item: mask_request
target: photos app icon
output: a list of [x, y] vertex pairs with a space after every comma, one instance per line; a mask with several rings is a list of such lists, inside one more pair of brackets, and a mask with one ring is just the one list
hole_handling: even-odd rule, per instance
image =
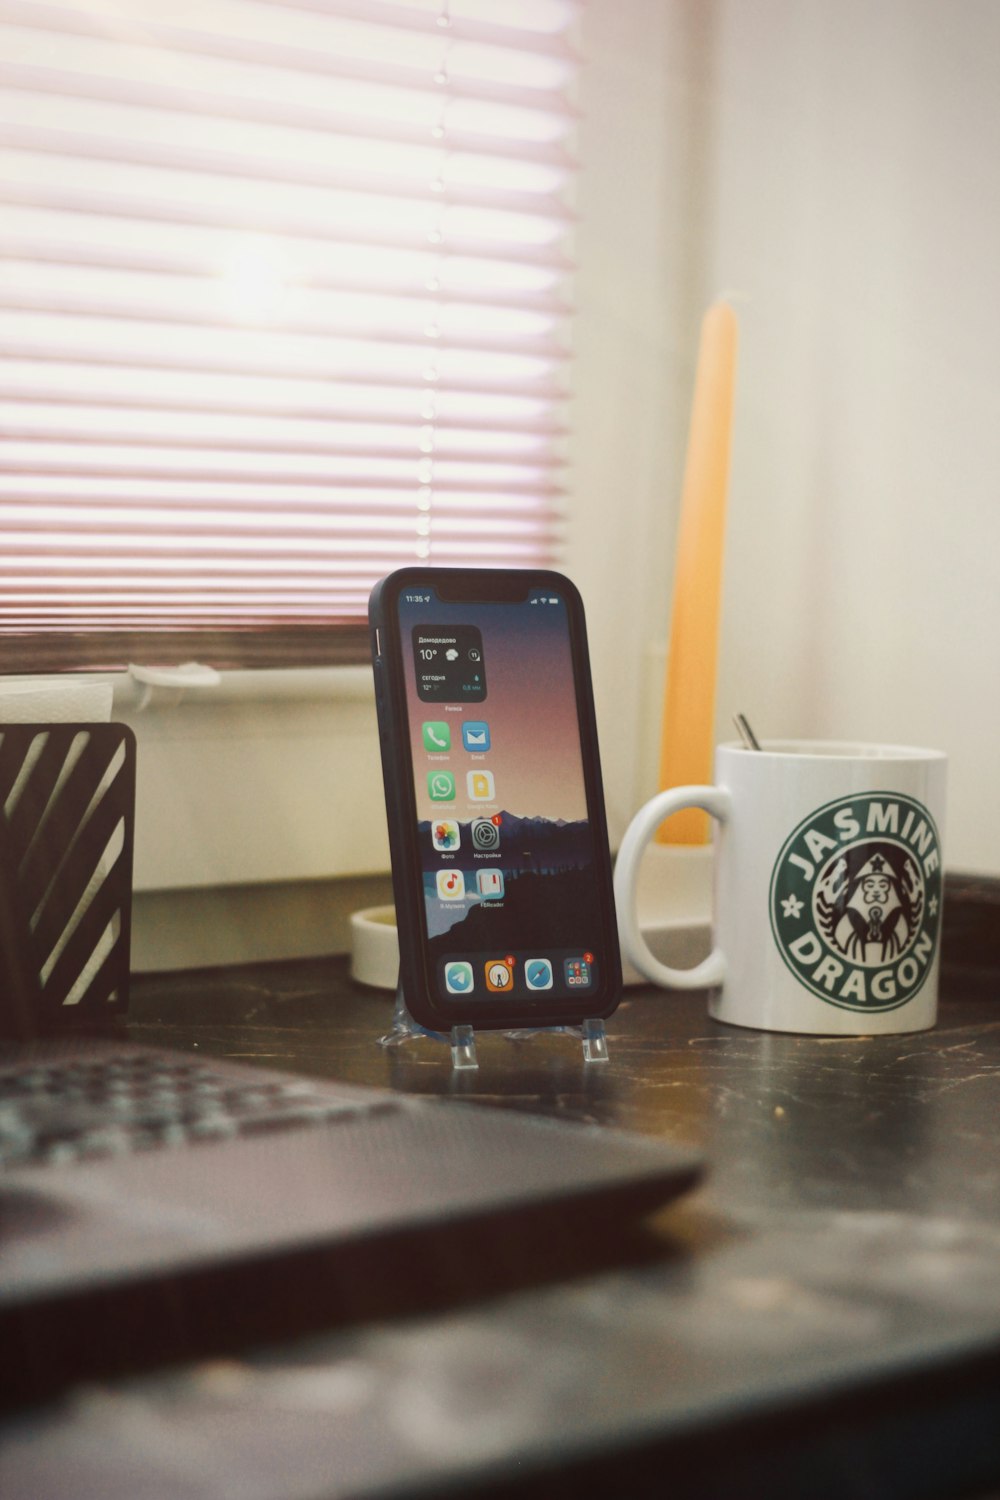
[[460, 825], [455, 820], [438, 820], [433, 823], [431, 828], [433, 849], [442, 852], [452, 852], [460, 847]]

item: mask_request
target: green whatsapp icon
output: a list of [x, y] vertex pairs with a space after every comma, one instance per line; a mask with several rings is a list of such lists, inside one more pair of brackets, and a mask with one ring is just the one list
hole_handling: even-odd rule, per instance
[[429, 796], [432, 801], [451, 801], [455, 799], [456, 793], [455, 775], [449, 771], [434, 771], [428, 773], [427, 782]]

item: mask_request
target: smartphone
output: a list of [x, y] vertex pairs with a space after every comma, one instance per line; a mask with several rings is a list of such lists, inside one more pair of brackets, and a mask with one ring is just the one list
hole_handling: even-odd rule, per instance
[[420, 1025], [440, 1031], [465, 1022], [483, 1029], [570, 1024], [611, 1015], [620, 1000], [622, 980], [583, 606], [571, 581], [552, 571], [408, 567], [383, 579], [372, 592], [369, 613], [400, 957], [400, 983], [409, 1013]]

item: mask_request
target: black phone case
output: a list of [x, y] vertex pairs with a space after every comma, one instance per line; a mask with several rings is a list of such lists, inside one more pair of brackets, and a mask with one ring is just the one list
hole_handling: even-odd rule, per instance
[[[621, 966], [615, 917], [611, 867], [583, 607], [577, 588], [560, 574], [547, 570], [440, 569], [411, 567], [394, 572], [376, 584], [369, 601], [369, 623], [400, 958], [400, 985], [409, 1014], [422, 1026], [439, 1031], [470, 1023], [481, 1030], [578, 1024], [586, 1018], [607, 1019], [621, 1000]], [[587, 998], [584, 1009], [575, 997], [559, 1000], [542, 998], [529, 1004], [513, 999], [439, 1002], [432, 991], [424, 942], [425, 924], [405, 689], [403, 650], [397, 626], [396, 603], [400, 590], [422, 583], [439, 586], [471, 600], [509, 597], [510, 589], [549, 585], [567, 600], [572, 624], [575, 687], [590, 821], [594, 836], [597, 883], [607, 957], [600, 992]]]

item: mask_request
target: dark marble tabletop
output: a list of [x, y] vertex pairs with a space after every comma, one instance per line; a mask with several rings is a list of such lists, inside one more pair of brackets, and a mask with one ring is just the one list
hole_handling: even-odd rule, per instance
[[702, 1186], [660, 1213], [617, 1261], [558, 1246], [526, 1266], [497, 1248], [487, 1264], [443, 1269], [436, 1289], [418, 1282], [350, 1326], [325, 1326], [224, 1359], [90, 1388], [18, 1417], [0, 1436], [0, 1491], [15, 1500], [27, 1451], [34, 1485], [74, 1473], [74, 1496], [296, 1500], [322, 1496], [487, 1494], [866, 1497], [1000, 1495], [1000, 998], [989, 972], [948, 971], [938, 1027], [918, 1036], [835, 1039], [742, 1032], [709, 1021], [703, 995], [633, 990], [608, 1026], [611, 1063], [586, 1065], [573, 1038], [479, 1036], [479, 1071], [454, 1075], [447, 1048], [425, 1039], [391, 1051], [376, 1044], [391, 1022], [392, 997], [352, 985], [342, 959], [138, 980], [128, 1028], [134, 1039], [421, 1094], [445, 1094], [666, 1137], [702, 1150], [709, 1166]]

